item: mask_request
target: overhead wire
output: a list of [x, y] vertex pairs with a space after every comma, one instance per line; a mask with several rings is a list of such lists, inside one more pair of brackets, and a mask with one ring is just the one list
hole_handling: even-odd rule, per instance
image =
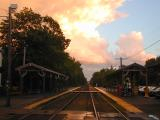
[[160, 40], [158, 40], [154, 42], [153, 43], [146, 47], [142, 50], [139, 51], [128, 57], [127, 58], [127, 59], [134, 58], [136, 57], [134, 56], [136, 56], [145, 50], [149, 49], [150, 48], [156, 44], [160, 42]]

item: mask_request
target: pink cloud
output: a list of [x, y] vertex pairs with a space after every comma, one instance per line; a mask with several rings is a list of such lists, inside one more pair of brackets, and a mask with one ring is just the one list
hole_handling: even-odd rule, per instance
[[[59, 22], [62, 29], [63, 30], [66, 37], [71, 39], [72, 40], [67, 52], [69, 52], [71, 56], [75, 57], [78, 60], [84, 64], [89, 64], [88, 68], [84, 67], [85, 71], [85, 73], [89, 72], [91, 77], [92, 73], [99, 69], [106, 64], [113, 63], [113, 61], [112, 54], [108, 52], [108, 45], [107, 41], [102, 38], [97, 30], [97, 27], [102, 24], [107, 24], [112, 22], [120, 18], [126, 17], [128, 15], [127, 14], [117, 11], [117, 8], [121, 7], [123, 4], [125, 0], [45, 0], [4, 0], [0, 2], [0, 8], [7, 9], [10, 3], [17, 3], [18, 5], [19, 10], [26, 6], [26, 7], [30, 7], [35, 11], [40, 13], [40, 14], [52, 16], [53, 18]], [[90, 64], [96, 64], [93, 70], [93, 66]], [[103, 64], [103, 65], [99, 67], [98, 64]]]
[[78, 60], [83, 63], [83, 67], [86, 74], [91, 77], [91, 74], [99, 69], [103, 68], [107, 64], [115, 64], [115, 60], [112, 56], [121, 57], [119, 56], [125, 57], [129, 57], [128, 61], [125, 61], [125, 63], [129, 63], [129, 61], [143, 63], [147, 59], [151, 57], [156, 57], [152, 54], [148, 54], [144, 51], [143, 42], [143, 36], [141, 32], [136, 32], [136, 31], [126, 34], [121, 35], [119, 39], [116, 44], [118, 48], [115, 55], [108, 52], [108, 45], [107, 41], [102, 38], [97, 30], [97, 27], [102, 24], [107, 24], [112, 22], [120, 18], [126, 17], [128, 15], [119, 11], [116, 9], [123, 5], [125, 0], [46, 0], [48, 1], [42, 0], [2, 0], [0, 3], [0, 11], [1, 15], [6, 15], [8, 11], [8, 6], [12, 3], [18, 3], [18, 10], [22, 9], [22, 7], [31, 7], [35, 11], [40, 13], [40, 14], [52, 16], [56, 20], [60, 23], [62, 29], [66, 37], [72, 40], [70, 45], [67, 50], [70, 54], [70, 55], [74, 57]]
[[119, 56], [128, 58], [128, 61], [136, 62], [144, 64], [145, 61], [150, 58], [155, 57], [155, 55], [151, 54], [145, 52], [143, 44], [144, 40], [143, 42], [143, 36], [141, 32], [139, 32], [133, 31], [133, 32], [126, 34], [121, 35], [118, 41], [117, 40], [117, 44], [118, 48], [116, 52], [116, 56]]
[[99, 63], [104, 63], [109, 62], [107, 63], [111, 62], [111, 56], [108, 52], [107, 53], [105, 49], [108, 47], [106, 42], [103, 40], [98, 40], [94, 38], [91, 38], [91, 40], [86, 40], [86, 39], [82, 37], [77, 40], [80, 42], [73, 41], [67, 51], [72, 55], [76, 57], [77, 59], [83, 63], [87, 63], [89, 64], [94, 63], [98, 64]]
[[1, 2], [0, 7], [1, 8], [6, 8], [8, 7], [10, 3], [17, 3], [19, 7], [19, 11], [22, 7], [27, 6], [25, 7], [30, 7], [35, 11], [40, 13], [41, 14], [45, 15], [47, 14], [51, 16], [59, 22], [63, 31], [64, 31], [65, 36], [71, 39], [72, 40], [70, 45], [68, 49], [67, 50], [71, 55], [83, 63], [102, 63], [109, 62], [110, 60], [110, 54], [107, 50], [108, 46], [107, 42], [103, 39], [101, 37], [99, 33], [96, 29], [97, 27], [103, 23], [108, 23], [113, 22], [113, 21], [126, 16], [126, 14], [118, 12], [117, 9], [118, 8], [123, 5], [124, 1], [125, 0], [118, 0], [114, 1], [108, 0], [59, 0], [46, 0], [48, 1], [40, 0], [6, 0]]

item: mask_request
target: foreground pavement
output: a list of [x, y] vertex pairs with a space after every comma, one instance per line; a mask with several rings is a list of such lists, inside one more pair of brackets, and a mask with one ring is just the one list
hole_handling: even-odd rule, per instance
[[101, 88], [102, 90], [111, 94], [114, 96], [115, 96], [125, 101], [130, 104], [135, 106], [137, 108], [142, 111], [147, 115], [150, 120], [160, 120], [160, 99], [156, 99], [155, 97], [147, 97], [136, 95], [138, 96], [127, 96], [129, 97], [118, 96], [116, 92], [113, 90], [109, 91], [103, 88]]
[[6, 101], [6, 98], [4, 97], [0, 97], [0, 120], [7, 120], [11, 118], [16, 114], [24, 114], [28, 113], [32, 111], [35, 111], [30, 109], [34, 108], [38, 107], [37, 106], [49, 101], [50, 100], [55, 98], [62, 94], [66, 94], [66, 93], [71, 91], [75, 89], [78, 89], [76, 88], [71, 88], [69, 89], [68, 89], [55, 93], [40, 94], [36, 94], [20, 96], [12, 96], [11, 99], [11, 105], [10, 107], [6, 107], [5, 105]]
[[33, 94], [35, 95], [31, 95], [17, 96], [12, 96], [11, 99], [11, 105], [10, 107], [6, 107], [5, 104], [6, 102], [6, 98], [4, 97], [0, 97], [0, 120], [7, 120], [9, 116], [11, 116], [15, 113], [25, 113], [29, 111], [30, 110], [24, 109], [24, 105], [25, 106], [29, 104], [34, 102], [39, 101], [49, 96], [54, 95], [52, 94]]
[[143, 96], [133, 96], [129, 97], [120, 97], [123, 99], [128, 102], [133, 104], [134, 105], [138, 108], [142, 110], [144, 112], [151, 118], [154, 120], [160, 120], [160, 99], [157, 99], [153, 97], [147, 97], [147, 98]]

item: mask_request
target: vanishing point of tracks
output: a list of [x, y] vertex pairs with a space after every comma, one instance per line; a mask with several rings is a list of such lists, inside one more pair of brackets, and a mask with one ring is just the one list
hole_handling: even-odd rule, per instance
[[91, 87], [83, 87], [85, 88], [81, 88], [75, 91], [70, 92], [70, 93], [59, 97], [54, 100], [50, 101], [50, 102], [39, 107], [26, 114], [17, 115], [15, 118], [19, 120], [129, 120], [129, 118], [114, 105], [105, 97], [98, 91], [95, 89]]

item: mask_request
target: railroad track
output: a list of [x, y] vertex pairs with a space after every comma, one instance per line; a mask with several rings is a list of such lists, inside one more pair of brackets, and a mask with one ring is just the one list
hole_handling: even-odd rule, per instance
[[[35, 110], [31, 111], [31, 112], [20, 116], [18, 120], [65, 120], [63, 119], [68, 120], [72, 119], [77, 120], [89, 120], [101, 120], [101, 119], [105, 120], [109, 119], [110, 120], [130, 120], [126, 113], [125, 113], [109, 100], [99, 92], [93, 88], [83, 88], [78, 90], [77, 90], [70, 93], [62, 96], [54, 100], [53, 100], [46, 104], [41, 106]], [[75, 114], [77, 111], [79, 115], [76, 116]], [[70, 116], [68, 116], [68, 114], [73, 114]]]
[[[103, 113], [106, 112], [106, 113], [109, 112], [110, 114], [113, 114], [117, 113], [118, 117], [116, 115], [117, 119], [120, 120], [128, 120], [130, 119], [126, 116], [128, 115], [123, 114], [123, 112], [122, 112], [114, 105], [97, 91], [96, 90], [92, 88], [91, 91], [91, 92], [88, 90], [80, 89], [83, 91], [78, 90], [80, 91], [76, 91], [74, 92], [78, 92], [82, 94], [78, 97], [77, 96], [77, 100], [75, 100], [71, 105], [70, 103], [70, 108], [69, 106], [68, 110], [73, 110], [77, 111], [75, 110], [81, 111], [79, 110], [86, 111], [86, 110], [89, 111], [93, 112], [94, 116], [95, 117], [91, 119], [98, 120], [105, 119], [104, 117], [102, 118], [100, 114], [102, 111]], [[79, 103], [80, 100], [83, 101], [82, 99], [91, 99], [90, 101], [88, 100], [91, 105], [88, 105], [89, 104], [83, 103], [84, 104], [80, 103], [81, 106], [78, 109], [78, 105], [75, 103]], [[107, 104], [106, 105], [107, 107], [107, 111], [104, 110], [104, 111], [99, 110], [98, 107], [101, 107], [105, 109], [104, 106], [105, 105], [102, 105], [96, 104], [100, 102], [103, 101], [102, 104]], [[86, 107], [87, 106], [91, 107], [89, 108], [91, 109], [87, 109], [83, 108], [82, 110], [82, 106], [85, 104], [86, 104]], [[111, 115], [108, 117], [106, 117], [106, 119], [109, 118], [107, 119], [116, 119], [114, 118], [115, 116], [112, 116], [112, 118], [111, 117]], [[95, 95], [99, 96], [98, 97], [98, 100], [96, 100]], [[84, 95], [86, 95], [87, 93], [89, 97], [84, 97]], [[105, 100], [105, 103], [104, 102]], [[92, 107], [92, 110], [91, 108]]]
[[[99, 93], [94, 93], [94, 97], [92, 94], [92, 97], [93, 101], [100, 101], [97, 103], [99, 103], [103, 104], [98, 106], [97, 104], [98, 107], [96, 107], [95, 102], [94, 105], [95, 111], [94, 111], [97, 117], [96, 116], [96, 120], [100, 120], [101, 119], [101, 115], [99, 114], [103, 111], [104, 112], [106, 111], [100, 110], [98, 108], [100, 106], [104, 106], [103, 102], [104, 103], [103, 101], [102, 103], [102, 100], [106, 102], [108, 105], [108, 109], [110, 107], [114, 109], [116, 111], [115, 114], [117, 112], [119, 115], [117, 117], [118, 120], [130, 120], [128, 116], [124, 114], [121, 110], [118, 110], [120, 109], [113, 104], [105, 97], [101, 94]], [[109, 120], [110, 117], [106, 117], [106, 120], [108, 118]], [[108, 111], [107, 109], [106, 113], [110, 111], [111, 110]]]
[[90, 93], [90, 95], [92, 102], [94, 113], [96, 120], [100, 120], [100, 117], [97, 111], [94, 100], [93, 95], [93, 93]]
[[[60, 101], [63, 101], [62, 104], [57, 104], [56, 108], [51, 114], [47, 115], [43, 114], [44, 115], [37, 114], [37, 111], [31, 112], [27, 114], [26, 114], [18, 119], [19, 120], [54, 120], [55, 117], [56, 119], [57, 114], [67, 107], [80, 93], [74, 93], [74, 95], [69, 96], [65, 99], [60, 99]], [[56, 105], [57, 100], [59, 103], [59, 99], [57, 99], [54, 101], [50, 103], [46, 105], [48, 106], [44, 105], [41, 109], [45, 109], [45, 107], [47, 107], [51, 105], [52, 103], [53, 105], [53, 102], [55, 102]]]

